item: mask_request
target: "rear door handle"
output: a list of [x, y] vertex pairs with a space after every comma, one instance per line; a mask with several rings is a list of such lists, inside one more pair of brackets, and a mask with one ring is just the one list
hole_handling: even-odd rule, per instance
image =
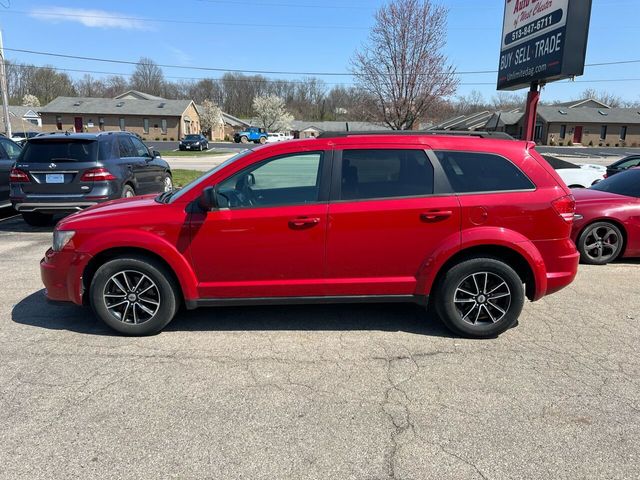
[[421, 221], [431, 222], [445, 219], [453, 215], [453, 211], [449, 210], [433, 210], [425, 212], [420, 214]]
[[314, 217], [298, 217], [300, 218], [291, 219], [289, 222], [289, 226], [292, 228], [296, 228], [298, 229], [303, 228], [307, 228], [312, 227], [320, 223], [320, 218]]

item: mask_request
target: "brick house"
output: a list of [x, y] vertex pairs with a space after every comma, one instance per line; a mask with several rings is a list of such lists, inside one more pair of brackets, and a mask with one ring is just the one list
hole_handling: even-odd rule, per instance
[[129, 91], [117, 98], [59, 97], [45, 106], [38, 109], [42, 119], [42, 130], [46, 132], [55, 131], [82, 131], [89, 132], [123, 130], [135, 133], [148, 140], [175, 140], [191, 133], [200, 133], [200, 119], [197, 107], [192, 100], [169, 100], [156, 97], [146, 99], [133, 96]]

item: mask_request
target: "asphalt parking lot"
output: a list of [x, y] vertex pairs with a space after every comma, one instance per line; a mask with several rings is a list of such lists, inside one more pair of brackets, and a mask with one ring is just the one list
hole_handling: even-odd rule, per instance
[[0, 222], [0, 275], [3, 291], [0, 309], [0, 478], [73, 478], [420, 479], [587, 478], [628, 479], [640, 477], [640, 294], [640, 261], [625, 261], [604, 267], [581, 266], [576, 282], [560, 293], [526, 306], [519, 325], [496, 339], [477, 341], [455, 338], [417, 306], [400, 305], [225, 308], [183, 312], [161, 335], [145, 338], [126, 338], [113, 334], [82, 307], [49, 305], [44, 301], [38, 263], [51, 239], [51, 229], [33, 229], [15, 217]]

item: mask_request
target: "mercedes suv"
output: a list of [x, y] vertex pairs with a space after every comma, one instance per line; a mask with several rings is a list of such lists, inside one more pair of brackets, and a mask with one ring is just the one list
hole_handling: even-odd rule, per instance
[[10, 173], [10, 199], [15, 209], [22, 214], [25, 221], [32, 225], [45, 225], [51, 223], [53, 214], [75, 212], [92, 205], [112, 199], [173, 190], [170, 166], [156, 151], [152, 153], [136, 135], [126, 132], [102, 132], [87, 134], [56, 133], [32, 138], [27, 142]]
[[205, 306], [339, 302], [412, 302], [431, 307], [451, 330], [470, 337], [492, 337], [515, 325], [526, 298], [535, 301], [568, 285], [577, 274], [578, 254], [570, 236], [576, 202], [567, 187], [531, 143], [473, 136], [352, 133], [272, 144], [238, 154], [180, 190], [99, 205], [63, 219], [54, 230], [53, 244], [40, 264], [48, 299], [91, 305], [96, 315], [113, 328], [129, 336], [158, 333], [174, 316], [182, 304], [188, 309]]

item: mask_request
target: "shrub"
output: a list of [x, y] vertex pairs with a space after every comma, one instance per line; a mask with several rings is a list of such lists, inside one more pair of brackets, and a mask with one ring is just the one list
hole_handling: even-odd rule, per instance
[[167, 141], [167, 137], [163, 137], [162, 141], [166, 141], [165, 142]]
[[159, 141], [161, 139], [159, 137], [155, 137], [155, 141]]
[[170, 137], [170, 141], [174, 141], [174, 137]]
[[143, 142], [144, 141], [147, 141], [147, 138], [146, 137], [142, 137]]
[[230, 138], [228, 134], [225, 134], [224, 137], [224, 141], [228, 142], [229, 140], [230, 142]]
[[564, 146], [564, 142], [561, 141], [557, 144], [560, 146]]
[[572, 140], [570, 140], [567, 142], [567, 146], [573, 146], [573, 144]]
[[633, 142], [631, 146], [635, 148], [638, 146], [637, 142]]
[[588, 144], [588, 146], [593, 147], [594, 145], [593, 140], [590, 140]]
[[610, 147], [610, 143], [606, 143], [606, 147]]

